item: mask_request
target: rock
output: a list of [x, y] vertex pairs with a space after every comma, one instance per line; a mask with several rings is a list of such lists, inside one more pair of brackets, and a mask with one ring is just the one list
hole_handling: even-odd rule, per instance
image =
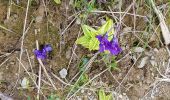
[[146, 64], [148, 61], [149, 57], [147, 56], [143, 58], [142, 57], [140, 65], [139, 64], [138, 68], [143, 68]]
[[41, 23], [43, 19], [43, 16], [37, 16], [35, 20], [37, 23]]
[[64, 67], [62, 70], [61, 69], [59, 73], [61, 78], [66, 78], [67, 72], [67, 71]]
[[134, 50], [134, 52], [140, 53], [144, 51], [144, 48], [140, 47], [135, 47]]
[[157, 66], [157, 62], [154, 60], [150, 60], [150, 62], [153, 67], [156, 66]]
[[0, 93], [0, 100], [15, 100], [10, 97], [4, 94]]
[[21, 82], [21, 86], [23, 89], [27, 89], [29, 86], [29, 81], [25, 76]]
[[80, 25], [81, 23], [81, 19], [79, 18], [76, 19], [76, 24]]
[[81, 93], [84, 93], [84, 89], [83, 90], [82, 88]]

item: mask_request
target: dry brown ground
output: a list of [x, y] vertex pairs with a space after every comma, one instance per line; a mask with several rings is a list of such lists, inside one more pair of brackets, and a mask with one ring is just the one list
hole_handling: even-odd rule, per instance
[[[27, 0], [20, 0], [19, 4], [15, 4], [17, 0], [0, 0], [0, 24], [8, 29], [8, 31], [4, 29], [0, 28], [0, 92], [12, 97], [15, 100], [25, 100], [29, 97], [33, 100], [37, 97], [37, 88], [32, 79], [38, 83], [39, 63], [35, 58], [33, 52], [36, 47], [35, 41], [38, 40], [40, 45], [48, 43], [52, 45], [53, 49], [47, 60], [43, 61], [47, 71], [56, 86], [57, 90], [55, 90], [42, 70], [41, 79], [41, 91], [44, 93], [40, 95], [41, 100], [43, 100], [53, 92], [62, 98], [68, 95], [70, 86], [66, 86], [56, 78], [51, 74], [53, 73], [59, 77], [59, 71], [63, 68], [68, 68], [68, 74], [65, 80], [68, 84], [79, 71], [77, 67], [82, 57], [86, 56], [89, 58], [93, 57], [96, 51], [91, 52], [80, 46], [76, 46], [75, 42], [78, 36], [82, 33], [81, 29], [81, 25], [77, 24], [76, 19], [79, 13], [69, 5], [69, 0], [62, 0], [61, 5], [57, 5], [51, 0], [32, 0], [28, 10], [28, 17], [24, 25], [24, 21], [26, 17]], [[122, 0], [122, 16], [123, 16], [119, 38], [122, 49], [123, 47], [123, 52], [116, 57], [116, 60], [119, 61], [117, 66], [119, 70], [107, 71], [103, 73], [100, 73], [107, 68], [103, 61], [98, 62], [94, 62], [86, 72], [90, 79], [94, 79], [95, 75], [100, 75], [89, 84], [88, 84], [73, 97], [72, 100], [76, 100], [79, 98], [90, 99], [88, 98], [94, 99], [98, 97], [97, 92], [100, 87], [104, 88], [107, 92], [112, 93], [119, 100], [137, 100], [141, 99], [146, 100], [170, 100], [170, 87], [169, 82], [170, 69], [169, 58], [167, 50], [164, 45], [158, 20], [152, 8], [148, 6], [143, 0], [138, 0], [134, 3], [130, 0]], [[119, 13], [107, 13], [95, 12], [97, 13], [90, 14], [87, 19], [87, 24], [93, 26], [100, 26], [103, 16], [107, 16], [120, 22]], [[156, 4], [163, 13], [168, 27], [170, 27], [170, 13], [169, 9], [170, 3], [166, 0], [157, 0]], [[119, 12], [119, 3], [113, 3], [109, 8], [105, 7], [101, 9], [110, 12]], [[25, 76], [30, 80], [30, 89], [22, 89], [20, 83]], [[26, 33], [23, 42], [23, 51], [21, 51], [22, 36], [24, 32]], [[95, 60], [99, 60], [103, 57], [99, 54]], [[77, 76], [70, 84], [74, 84], [79, 76]], [[141, 61], [145, 59], [144, 66], [141, 65]], [[27, 32], [23, 31], [25, 25]], [[23, 52], [21, 60], [20, 58], [21, 52]], [[35, 30], [37, 30], [37, 35], [35, 34]]]

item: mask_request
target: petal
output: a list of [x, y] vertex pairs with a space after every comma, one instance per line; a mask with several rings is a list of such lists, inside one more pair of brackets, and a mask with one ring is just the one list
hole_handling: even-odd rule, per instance
[[99, 35], [97, 35], [96, 38], [101, 42], [103, 38], [103, 36]]
[[108, 34], [107, 32], [104, 36], [104, 38], [108, 39]]
[[35, 49], [34, 52], [34, 53], [36, 56], [39, 52], [39, 50]]
[[111, 48], [111, 44], [108, 40], [104, 42], [105, 48], [107, 50], [109, 50]]
[[122, 50], [118, 42], [118, 39], [116, 38], [112, 38], [114, 39], [110, 42], [111, 44], [111, 48], [109, 50], [111, 54], [115, 55], [119, 54]]
[[104, 52], [105, 48], [103, 44], [100, 43], [99, 46], [99, 50], [100, 52]]
[[115, 50], [111, 49], [109, 50], [112, 55], [117, 55], [117, 52]]
[[46, 45], [45, 45], [43, 49], [44, 49], [48, 52], [52, 51], [52, 48], [50, 44]]
[[34, 53], [36, 57], [42, 59], [46, 59], [47, 57], [46, 52], [44, 52], [40, 50], [34, 50]]
[[37, 58], [39, 58], [43, 60], [47, 58], [47, 56], [43, 54], [39, 54], [38, 56], [37, 54]]
[[111, 43], [115, 45], [115, 44], [119, 44], [118, 41], [119, 40], [115, 37], [114, 37], [111, 42]]
[[111, 49], [109, 50], [112, 55], [118, 55], [122, 50], [119, 48], [113, 48], [115, 49]]

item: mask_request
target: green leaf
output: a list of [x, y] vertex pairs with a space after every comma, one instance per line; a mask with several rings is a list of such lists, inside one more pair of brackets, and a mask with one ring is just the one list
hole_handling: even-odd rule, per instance
[[106, 95], [103, 89], [100, 89], [99, 92], [99, 100], [106, 100]]
[[84, 68], [85, 64], [87, 64], [89, 60], [87, 57], [82, 57], [81, 61], [78, 67], [79, 67], [80, 72], [83, 72], [85, 70], [85, 66]]
[[108, 34], [109, 37], [108, 38], [109, 42], [113, 37], [114, 31], [113, 25], [113, 21], [112, 19], [108, 19], [106, 23], [103, 25], [97, 30], [96, 30], [93, 28], [87, 25], [83, 25], [81, 26], [84, 34], [85, 35], [77, 39], [76, 43], [79, 44], [80, 44], [86, 48], [88, 48], [90, 50], [98, 50], [99, 48], [99, 42], [97, 38], [95, 37], [100, 34], [100, 35], [104, 35], [106, 32], [110, 32]]
[[89, 47], [90, 37], [86, 36], [83, 36], [81, 37], [76, 40], [76, 44], [80, 44], [85, 47], [88, 48]]
[[31, 100], [31, 97], [29, 96], [28, 95], [27, 100]]
[[110, 64], [111, 65], [111, 69], [116, 69], [117, 65], [117, 63], [115, 62]]
[[49, 100], [60, 100], [59, 96], [55, 94], [51, 93], [51, 95], [46, 99]]
[[79, 83], [78, 81], [79, 86], [81, 86], [87, 82], [88, 82], [89, 79], [87, 74], [85, 72], [80, 78]]
[[[113, 20], [111, 19], [109, 19], [106, 23], [99, 28], [97, 32], [102, 35], [103, 35], [107, 32], [109, 31], [108, 36], [110, 37], [107, 39], [111, 40], [113, 37], [114, 31], [113, 24]], [[110, 29], [111, 29], [111, 30], [110, 31]]]
[[99, 100], [112, 100], [113, 99], [112, 94], [106, 95], [103, 89], [100, 89], [99, 92]]
[[91, 37], [95, 37], [95, 36], [97, 32], [95, 29], [87, 25], [82, 25], [83, 33], [84, 31], [85, 36]]
[[56, 4], [61, 4], [61, 0], [54, 0]]
[[99, 48], [99, 42], [97, 38], [93, 37], [93, 39], [92, 37], [89, 43], [89, 49], [92, 50], [98, 50]]
[[106, 100], [113, 100], [112, 94], [110, 94], [106, 96]]

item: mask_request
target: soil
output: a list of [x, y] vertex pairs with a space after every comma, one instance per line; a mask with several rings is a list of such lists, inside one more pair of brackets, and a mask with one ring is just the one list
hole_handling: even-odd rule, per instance
[[[48, 58], [49, 59], [43, 60], [43, 65], [44, 64], [48, 73], [54, 82], [58, 90], [54, 90], [45, 74], [43, 70], [41, 77], [43, 79], [41, 88], [43, 95], [41, 94], [39, 100], [46, 100], [52, 93], [57, 94], [58, 97], [64, 99], [67, 95], [71, 87], [63, 85], [59, 80], [52, 75], [52, 73], [60, 77], [59, 71], [64, 68], [68, 69], [68, 74], [64, 81], [69, 83], [72, 79], [71, 85], [75, 83], [79, 76], [72, 80], [73, 78], [79, 71], [78, 67], [83, 57], [92, 58], [97, 51], [91, 51], [79, 45], [75, 44], [76, 39], [82, 34], [81, 25], [78, 23], [79, 19], [73, 19], [81, 17], [77, 15], [79, 10], [74, 8], [70, 3], [69, 0], [62, 0], [62, 4], [57, 4], [52, 0], [32, 0], [29, 6], [28, 15], [25, 26], [26, 26], [26, 30], [23, 42], [23, 52], [21, 48], [24, 25], [24, 21], [26, 17], [27, 0], [18, 0], [19, 4], [16, 0], [0, 0], [0, 25], [5, 27], [7, 29], [0, 28], [0, 92], [16, 100], [37, 100], [37, 88], [28, 73], [29, 72], [34, 80], [38, 83], [39, 64], [33, 52], [36, 48], [36, 41], [37, 39], [40, 45], [51, 44], [53, 51], [49, 53]], [[72, 100], [92, 100], [98, 99], [98, 88], [104, 88], [109, 94], [111, 90], [116, 100], [137, 100], [141, 99], [146, 100], [170, 100], [170, 86], [168, 82], [157, 82], [161, 78], [165, 78], [159, 73], [166, 74], [168, 78], [170, 74], [166, 72], [169, 56], [162, 39], [160, 27], [156, 29], [159, 23], [158, 19], [154, 13], [143, 0], [137, 0], [135, 6], [136, 14], [147, 17], [145, 17], [136, 17], [136, 23], [135, 30], [140, 31], [135, 33], [133, 32], [134, 28], [134, 16], [126, 14], [123, 19], [119, 37], [120, 43], [123, 50], [115, 59], [118, 61], [117, 66], [118, 70], [108, 70], [95, 79], [83, 89], [73, 96]], [[96, 75], [100, 73], [107, 68], [105, 62], [101, 60], [104, 55], [99, 54], [86, 73], [91, 80]], [[113, 15], [111, 14], [98, 13], [96, 14], [89, 14], [84, 23], [94, 27], [96, 26], [100, 26], [104, 17], [102, 16], [108, 16], [113, 19], [120, 16], [117, 14]], [[170, 28], [170, 16], [168, 7], [170, 3], [166, 0], [157, 0], [156, 5], [160, 7], [165, 4], [165, 7], [163, 13], [168, 12], [166, 16], [165, 15], [167, 24]], [[122, 11], [125, 11], [132, 4], [132, 0], [123, 0], [122, 5]], [[22, 89], [21, 82], [25, 76], [29, 81], [29, 89]], [[118, 11], [118, 8], [114, 8], [118, 5], [119, 0], [115, 0], [113, 4], [109, 4], [112, 11]], [[148, 59], [142, 68], [138, 68], [141, 62], [144, 57], [148, 57]], [[133, 50], [138, 47], [145, 48], [142, 52]], [[100, 6], [100, 9], [110, 11], [108, 7]], [[133, 13], [132, 7], [127, 13]], [[19, 59], [22, 51], [22, 59]], [[145, 18], [149, 18], [150, 22]], [[155, 33], [154, 29], [158, 30]], [[103, 5], [103, 2], [99, 2]], [[112, 2], [107, 0], [105, 1]], [[34, 32], [37, 31], [37, 34]]]

